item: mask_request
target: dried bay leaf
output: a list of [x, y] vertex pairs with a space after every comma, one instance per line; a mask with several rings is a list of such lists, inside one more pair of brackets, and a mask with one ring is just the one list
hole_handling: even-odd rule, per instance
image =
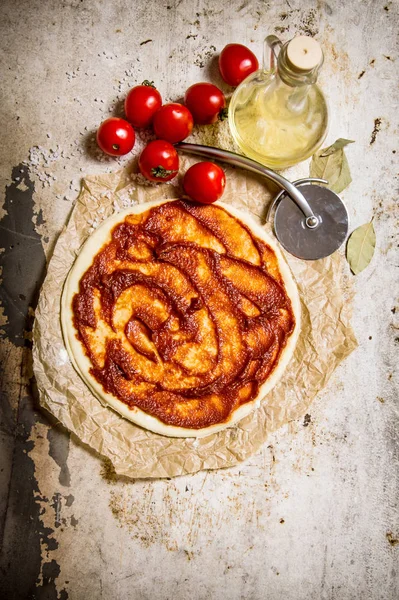
[[348, 162], [343, 148], [354, 141], [340, 138], [330, 146], [321, 150], [318, 154], [313, 155], [310, 167], [310, 176], [327, 180], [330, 189], [338, 193], [342, 192], [352, 181]]
[[321, 157], [326, 157], [343, 148], [347, 145], [351, 143], [354, 143], [354, 140], [350, 140], [342, 138], [338, 138], [333, 144], [328, 147], [324, 149], [319, 153]]
[[354, 230], [350, 236], [347, 244], [346, 255], [349, 265], [353, 274], [356, 275], [365, 269], [372, 259], [374, 253], [376, 242], [376, 236], [373, 224], [373, 220], [371, 222], [363, 225]]

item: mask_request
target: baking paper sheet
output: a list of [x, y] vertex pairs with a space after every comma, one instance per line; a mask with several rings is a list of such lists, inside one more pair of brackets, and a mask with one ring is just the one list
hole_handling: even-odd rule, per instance
[[[114, 212], [134, 204], [159, 199], [179, 198], [181, 191], [179, 184], [145, 185], [141, 178], [125, 170], [117, 173], [88, 177], [83, 180], [81, 192], [67, 224], [58, 240], [40, 296], [34, 329], [34, 370], [40, 394], [40, 403], [83, 442], [111, 460], [117, 473], [134, 478], [172, 477], [205, 469], [215, 469], [234, 465], [254, 454], [265, 441], [269, 433], [286, 423], [304, 415], [317, 394], [326, 384], [335, 369], [355, 348], [357, 344], [350, 322], [351, 302], [343, 266], [344, 259], [339, 252], [323, 260], [309, 262], [301, 261], [285, 253], [297, 283], [302, 303], [302, 328], [294, 356], [281, 380], [253, 412], [234, 427], [202, 439], [165, 437], [145, 430], [124, 419], [93, 396], [72, 366], [63, 342], [60, 321], [60, 299], [64, 281], [82, 244], [95, 227]], [[228, 167], [226, 171], [227, 183], [223, 201], [250, 212], [255, 219], [263, 218], [270, 195], [263, 181], [245, 172]], [[181, 161], [181, 173], [196, 160], [184, 157]]]

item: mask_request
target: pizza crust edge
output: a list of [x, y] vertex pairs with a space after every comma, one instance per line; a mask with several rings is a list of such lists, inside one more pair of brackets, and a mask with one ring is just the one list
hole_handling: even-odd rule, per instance
[[253, 233], [270, 246], [277, 256], [279, 270], [283, 279], [287, 295], [290, 298], [295, 319], [295, 327], [280, 355], [277, 365], [264, 384], [260, 386], [258, 395], [251, 401], [241, 406], [232, 413], [228, 421], [199, 429], [189, 429], [165, 424], [157, 418], [146, 413], [137, 407], [130, 408], [115, 396], [104, 391], [101, 384], [88, 372], [92, 365], [76, 335], [76, 331], [73, 322], [72, 299], [79, 289], [79, 283], [82, 276], [91, 265], [94, 257], [102, 246], [110, 241], [112, 229], [129, 214], [139, 214], [159, 205], [175, 200], [159, 200], [133, 206], [109, 217], [96, 231], [92, 233], [83, 245], [66, 279], [61, 298], [61, 323], [64, 340], [72, 365], [93, 394], [104, 406], [109, 406], [122, 416], [143, 428], [162, 435], [172, 437], [190, 437], [201, 438], [223, 430], [234, 425], [253, 411], [281, 378], [293, 354], [300, 331], [301, 321], [301, 313], [299, 293], [290, 270], [276, 242], [250, 217], [241, 211], [220, 201], [214, 204], [221, 207], [248, 226]]

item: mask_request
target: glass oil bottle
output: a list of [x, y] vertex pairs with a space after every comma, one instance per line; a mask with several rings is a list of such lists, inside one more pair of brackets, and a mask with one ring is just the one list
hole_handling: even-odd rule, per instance
[[233, 94], [229, 108], [229, 123], [232, 134], [241, 151], [246, 155], [273, 169], [279, 170], [293, 165], [309, 157], [320, 147], [326, 136], [328, 127], [328, 111], [326, 99], [316, 82], [324, 58], [320, 45], [311, 37], [299, 36], [284, 44], [275, 36], [268, 36], [265, 41], [264, 68], [253, 73], [240, 84]]

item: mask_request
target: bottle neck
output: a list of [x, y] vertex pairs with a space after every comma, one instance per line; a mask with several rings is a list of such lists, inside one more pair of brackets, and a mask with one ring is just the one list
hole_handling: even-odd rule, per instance
[[320, 69], [322, 65], [323, 61], [311, 70], [307, 71], [302, 71], [295, 68], [289, 61], [287, 53], [288, 42], [282, 46], [278, 56], [276, 73], [283, 83], [291, 87], [296, 87], [300, 88], [315, 84], [317, 80]]

